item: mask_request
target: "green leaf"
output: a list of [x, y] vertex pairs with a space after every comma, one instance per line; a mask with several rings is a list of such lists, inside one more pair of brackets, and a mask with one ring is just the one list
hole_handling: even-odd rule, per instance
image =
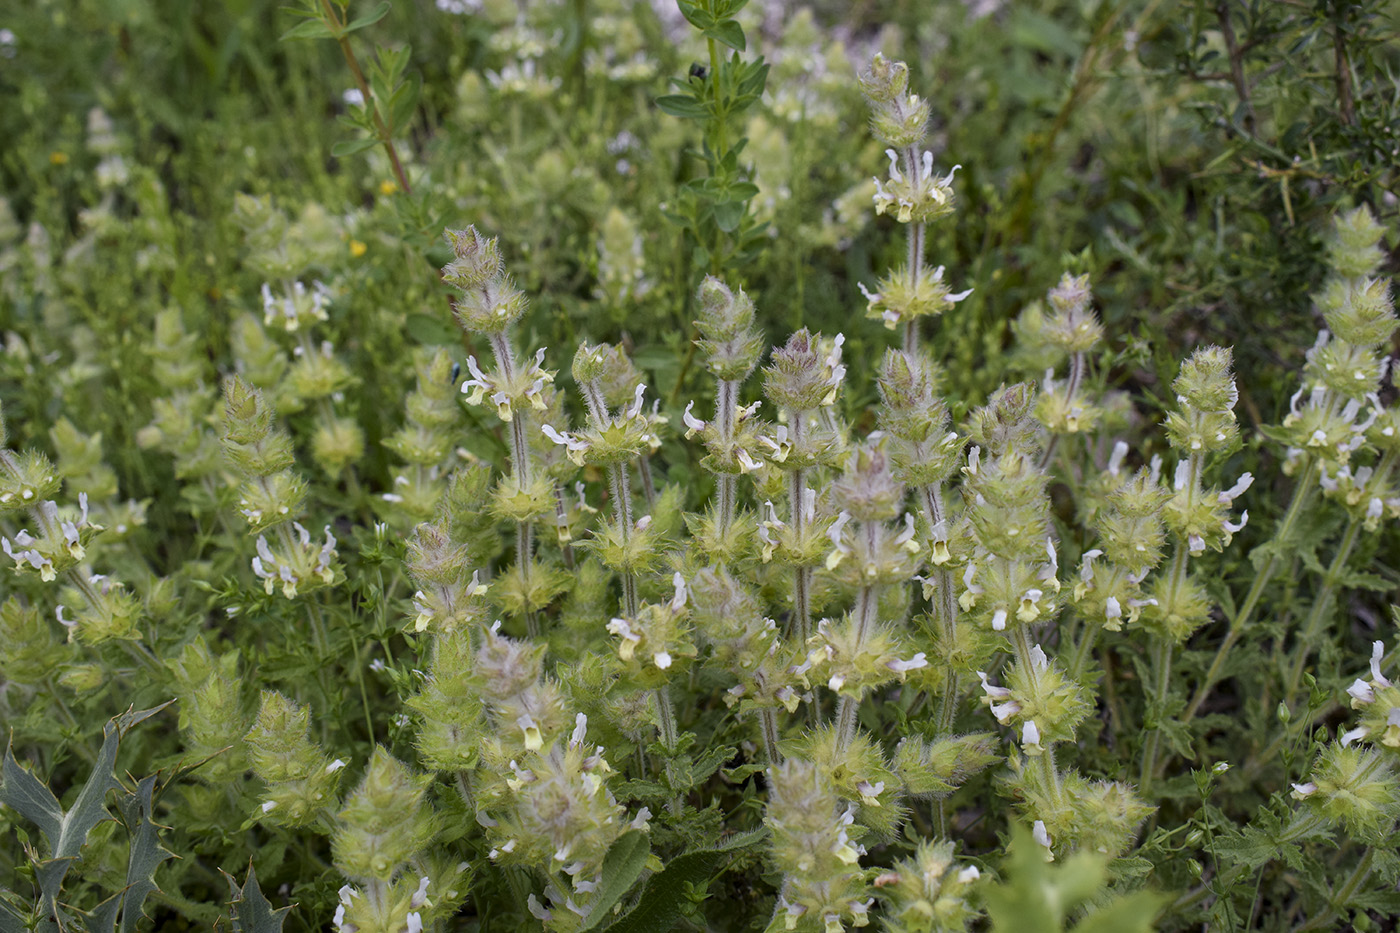
[[391, 8], [390, 0], [384, 0], [372, 11], [350, 22], [344, 30], [347, 34], [367, 27], [376, 23], [385, 17]]
[[708, 10], [689, 0], [678, 0], [678, 6], [684, 18], [692, 25], [699, 29], [703, 30], [714, 24], [714, 18]]
[[334, 144], [331, 151], [334, 157], [343, 158], [370, 149], [379, 144], [379, 140], [372, 138], [360, 138], [349, 140], [343, 140]]
[[606, 933], [665, 933], [673, 928], [683, 914], [683, 906], [687, 901], [687, 885], [694, 886], [704, 884], [720, 870], [732, 855], [757, 846], [767, 838], [767, 828], [734, 835], [723, 845], [715, 849], [689, 852], [671, 860], [663, 871], [649, 879], [637, 905], [616, 923], [606, 928]]
[[737, 229], [744, 215], [746, 204], [741, 201], [724, 201], [714, 204], [714, 214], [717, 226], [725, 233], [731, 233]]
[[733, 20], [725, 20], [703, 30], [704, 37], [713, 39], [736, 51], [742, 52], [746, 50], [746, 42], [744, 34], [738, 22]]
[[390, 133], [396, 135], [410, 122], [417, 105], [422, 83], [421, 75], [413, 74], [406, 83], [397, 87], [389, 104], [390, 115], [389, 126]]
[[245, 884], [240, 887], [232, 876], [225, 875], [230, 887], [230, 916], [232, 921], [233, 933], [280, 933], [287, 914], [294, 905], [274, 910], [271, 904], [263, 894], [257, 883], [255, 872], [250, 861]]
[[631, 830], [620, 837], [608, 851], [603, 865], [601, 886], [595, 896], [593, 906], [587, 918], [578, 929], [585, 931], [593, 929], [610, 916], [614, 907], [639, 878], [650, 854], [649, 835], [641, 830]]
[[312, 19], [304, 22], [290, 29], [280, 37], [278, 41], [299, 40], [307, 40], [325, 38], [336, 38], [336, 33], [326, 24], [318, 19]]
[[708, 110], [703, 104], [692, 97], [685, 95], [665, 95], [655, 99], [656, 105], [664, 112], [670, 115], [686, 119], [705, 119], [708, 115]]
[[125, 795], [120, 802], [124, 821], [131, 832], [130, 853], [121, 916], [121, 933], [130, 933], [144, 915], [143, 904], [147, 896], [158, 889], [154, 879], [154, 872], [161, 862], [174, 857], [171, 853], [161, 847], [159, 841], [159, 828], [153, 820], [153, 798], [157, 775], [151, 775], [142, 779], [135, 794]]
[[62, 833], [63, 811], [58, 801], [44, 784], [20, 766], [13, 756], [11, 747], [7, 747], [3, 768], [3, 782], [0, 786], [0, 801], [12, 808], [37, 826], [52, 846]]
[[413, 313], [408, 315], [405, 321], [405, 329], [409, 335], [419, 342], [426, 345], [455, 345], [460, 338], [457, 330], [439, 317], [420, 313]]

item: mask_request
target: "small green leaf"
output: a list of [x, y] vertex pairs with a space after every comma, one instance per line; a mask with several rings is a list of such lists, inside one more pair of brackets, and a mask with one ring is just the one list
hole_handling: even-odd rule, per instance
[[593, 929], [610, 916], [613, 908], [640, 877], [650, 854], [649, 835], [641, 830], [631, 830], [620, 837], [609, 850], [604, 861], [601, 885], [594, 898], [593, 906], [587, 918], [578, 929], [585, 931]]
[[372, 11], [350, 22], [346, 27], [345, 32], [351, 33], [377, 23], [387, 15], [391, 7], [389, 0], [384, 0]]
[[437, 317], [420, 313], [408, 314], [405, 323], [405, 329], [410, 336], [424, 345], [452, 345], [458, 342], [459, 334], [452, 326]]
[[737, 229], [744, 215], [746, 206], [743, 201], [729, 201], [717, 202], [714, 206], [714, 213], [717, 226], [725, 233], [731, 233]]
[[655, 99], [656, 105], [667, 114], [685, 119], [704, 119], [708, 114], [707, 108], [694, 98], [684, 95], [665, 95]]
[[290, 29], [281, 36], [279, 41], [328, 38], [336, 38], [336, 33], [327, 25], [319, 19], [313, 19], [304, 22]]
[[372, 148], [380, 142], [373, 138], [360, 138], [351, 140], [343, 140], [334, 144], [331, 151], [334, 157], [343, 158]]
[[737, 51], [742, 52], [746, 50], [746, 41], [743, 31], [737, 21], [727, 20], [717, 23], [703, 32], [705, 36], [723, 44], [728, 47]]

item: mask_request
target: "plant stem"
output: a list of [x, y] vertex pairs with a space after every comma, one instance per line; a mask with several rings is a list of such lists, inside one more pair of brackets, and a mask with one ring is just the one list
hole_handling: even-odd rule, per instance
[[[796, 566], [794, 570], [793, 610], [788, 633], [797, 637], [799, 644], [804, 646], [811, 635], [810, 593], [814, 570], [807, 566]], [[806, 525], [807, 468], [798, 467], [789, 474], [790, 522], [795, 540], [800, 540]], [[801, 456], [806, 428], [806, 413], [793, 410], [789, 412], [789, 424], [792, 434], [793, 451]]]
[[[1155, 708], [1157, 715], [1161, 717], [1169, 690], [1171, 663], [1175, 645], [1171, 638], [1159, 637], [1153, 646], [1152, 665], [1155, 675], [1154, 691], [1150, 706]], [[1151, 800], [1150, 788], [1156, 772], [1161, 731], [1159, 727], [1152, 729], [1147, 735], [1143, 753], [1139, 791], [1144, 800]]]
[[[1041, 779], [1053, 805], [1057, 808], [1063, 804], [1063, 792], [1055, 760], [1052, 744], [1047, 744], [1039, 755], [1033, 756], [1041, 773]], [[1034, 671], [1034, 666], [1028, 626], [1017, 624], [1012, 627], [1012, 643], [1017, 665], [1027, 672]]]
[[[865, 586], [858, 591], [855, 607], [853, 611], [856, 624], [856, 652], [860, 650], [874, 626], [878, 607], [878, 586]], [[844, 753], [854, 738], [857, 726], [857, 716], [860, 700], [857, 696], [844, 695], [840, 698], [836, 715], [837, 729], [837, 755]], [[868, 535], [874, 535], [874, 522], [863, 522], [862, 531]]]
[[412, 192], [390, 134], [380, 114], [376, 103], [346, 34], [342, 32], [347, 24], [336, 13], [330, 0], [322, 0], [322, 6], [326, 17], [340, 34], [337, 40], [366, 106], [371, 112], [378, 136], [390, 161], [399, 185], [406, 195]]
[[1318, 641], [1318, 637], [1332, 607], [1339, 581], [1358, 539], [1362, 526], [1362, 519], [1353, 516], [1349, 522], [1332, 561], [1323, 578], [1321, 588], [1314, 598], [1309, 614], [1302, 628], [1287, 686], [1285, 701], [1289, 707], [1293, 706], [1306, 664]]
[[[953, 594], [953, 576], [948, 570], [940, 568], [934, 571], [933, 578], [936, 592], [933, 606], [936, 624], [943, 640], [946, 652], [956, 648], [956, 630], [958, 606]], [[940, 699], [936, 719], [938, 734], [951, 732], [956, 716], [959, 697], [958, 675], [951, 662], [947, 667], [943, 694]], [[921, 489], [925, 514], [932, 529], [946, 520], [946, 511], [940, 486], [930, 485]]]
[[1279, 565], [1278, 546], [1290, 540], [1295, 524], [1313, 495], [1318, 474], [1318, 462], [1312, 458], [1294, 490], [1292, 501], [1270, 544], [1270, 550], [1263, 564], [1256, 568], [1254, 580], [1242, 604], [1230, 622], [1230, 626], [1222, 643], [1181, 718], [1183, 724], [1188, 723], [1197, 713], [1217, 681], [1230, 651], [1241, 636], [1258, 603]]
[[[511, 446], [511, 469], [516, 487], [524, 492], [531, 484], [533, 475], [527, 432], [527, 414], [524, 410], [515, 412], [509, 422]], [[533, 639], [540, 634], [536, 615], [528, 600], [533, 544], [533, 528], [530, 522], [516, 522], [516, 571], [520, 578], [522, 591], [526, 596], [525, 621], [528, 635]], [[503, 381], [513, 381], [516, 364], [510, 341], [504, 332], [489, 335], [490, 345]]]

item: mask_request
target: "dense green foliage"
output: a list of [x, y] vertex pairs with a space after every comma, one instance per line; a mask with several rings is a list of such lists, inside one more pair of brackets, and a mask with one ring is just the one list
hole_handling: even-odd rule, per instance
[[1371, 929], [1400, 910], [1400, 693], [1396, 677], [1400, 416], [1389, 358], [1397, 349], [1390, 289], [1400, 188], [1400, 59], [1396, 0], [1182, 3], [1151, 0], [769, 5], [732, 0], [384, 3], [39, 0], [0, 17], [0, 533], [12, 564], [0, 573], [0, 723], [9, 737], [0, 795], [0, 930], [444, 930], [998, 930]]

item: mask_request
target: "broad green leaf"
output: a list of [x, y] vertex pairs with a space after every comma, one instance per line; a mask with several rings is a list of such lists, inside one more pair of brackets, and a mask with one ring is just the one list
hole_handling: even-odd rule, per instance
[[610, 916], [613, 908], [640, 877], [650, 853], [649, 834], [639, 830], [631, 830], [620, 837], [609, 850], [604, 861], [601, 884], [595, 896], [593, 905], [588, 917], [578, 929], [584, 931], [593, 929]]
[[161, 862], [174, 857], [171, 853], [162, 848], [159, 841], [159, 829], [153, 820], [153, 798], [157, 775], [151, 775], [142, 779], [135, 794], [127, 795], [120, 801], [124, 820], [131, 834], [130, 853], [121, 914], [121, 933], [131, 933], [144, 915], [143, 904], [147, 896], [158, 889], [154, 879], [154, 872]]
[[389, 0], [384, 0], [372, 11], [350, 22], [345, 29], [345, 33], [351, 33], [377, 23], [386, 16], [391, 7]]
[[682, 906], [687, 900], [686, 885], [704, 884], [721, 869], [732, 855], [758, 845], [768, 837], [768, 830], [762, 829], [732, 836], [725, 844], [715, 849], [689, 852], [669, 861], [665, 869], [648, 880], [637, 906], [612, 925], [606, 928], [606, 933], [668, 933], [682, 916]]
[[59, 802], [42, 782], [20, 766], [13, 756], [11, 747], [7, 747], [3, 767], [3, 782], [0, 786], [0, 801], [12, 808], [36, 825], [52, 845], [61, 836], [63, 812]]
[[263, 894], [257, 882], [254, 870], [250, 862], [245, 882], [241, 887], [232, 876], [225, 875], [230, 887], [230, 916], [234, 933], [280, 933], [287, 914], [293, 906], [275, 909]]

